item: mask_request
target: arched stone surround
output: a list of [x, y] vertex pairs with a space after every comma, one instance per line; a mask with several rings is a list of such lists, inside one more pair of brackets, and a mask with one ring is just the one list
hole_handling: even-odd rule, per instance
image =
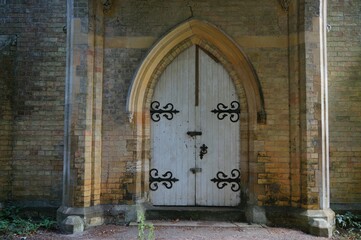
[[[265, 123], [265, 113], [262, 92], [257, 76], [250, 62], [238, 46], [224, 33], [212, 25], [196, 20], [190, 20], [180, 25], [161, 39], [151, 50], [139, 69], [136, 75], [129, 93], [128, 103], [127, 107], [130, 115], [130, 120], [133, 124], [136, 137], [137, 149], [136, 157], [138, 168], [136, 192], [138, 199], [147, 200], [148, 184], [148, 175], [150, 156], [150, 121], [149, 110], [154, 88], [160, 76], [167, 66], [183, 51], [193, 45], [197, 45], [212, 55], [223, 65], [230, 75], [234, 83], [241, 105], [241, 119], [240, 123], [241, 139], [241, 172], [243, 197], [250, 193], [254, 196], [253, 192], [255, 187], [257, 176], [252, 176], [249, 166], [250, 162], [254, 162], [255, 156], [253, 149], [253, 132], [256, 128], [258, 123]], [[247, 202], [245, 197], [243, 204]]]

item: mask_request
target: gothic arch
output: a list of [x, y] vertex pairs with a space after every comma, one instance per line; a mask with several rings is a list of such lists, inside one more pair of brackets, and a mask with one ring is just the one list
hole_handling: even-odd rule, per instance
[[241, 107], [244, 110], [242, 114], [244, 121], [241, 121], [241, 133], [243, 145], [241, 147], [241, 178], [247, 191], [253, 192], [253, 181], [249, 180], [249, 163], [254, 161], [254, 154], [251, 142], [253, 141], [252, 132], [255, 130], [257, 123], [265, 123], [265, 117], [264, 102], [260, 84], [252, 65], [240, 48], [227, 35], [211, 24], [195, 20], [190, 20], [177, 27], [157, 42], [148, 54], [136, 74], [128, 96], [127, 109], [130, 117], [130, 121], [134, 127], [134, 134], [136, 142], [136, 147], [135, 158], [139, 167], [139, 171], [135, 178], [136, 186], [136, 196], [148, 198], [145, 194], [148, 188], [148, 178], [147, 173], [149, 168], [150, 136], [150, 121], [149, 110], [154, 88], [158, 79], [167, 66], [184, 50], [193, 45], [198, 45], [213, 56], [223, 65], [230, 75], [235, 85], [236, 90], [240, 99]]
[[228, 64], [223, 63], [233, 78], [239, 79], [241, 84], [245, 91], [250, 116], [250, 122], [257, 121], [263, 123], [265, 122], [265, 111], [262, 91], [260, 83], [252, 65], [246, 56], [233, 40], [220, 30], [214, 26], [208, 23], [193, 19], [181, 24], [161, 39], [150, 51], [140, 67], [135, 77], [128, 96], [127, 109], [131, 116], [131, 121], [137, 121], [145, 108], [147, 94], [154, 78], [153, 74], [158, 70], [160, 65], [165, 58], [168, 57], [169, 53], [182, 43], [190, 41], [194, 44], [199, 44], [205, 41], [209, 46], [214, 46], [225, 59]]

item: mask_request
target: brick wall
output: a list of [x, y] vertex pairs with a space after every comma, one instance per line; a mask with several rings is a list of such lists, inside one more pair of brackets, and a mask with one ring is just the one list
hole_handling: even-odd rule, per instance
[[361, 92], [361, 36], [360, 32], [361, 20], [360, 16], [361, 2], [357, 0], [343, 1], [339, 0], [329, 1], [328, 18], [328, 22], [331, 28], [328, 34], [328, 59], [329, 81], [329, 96], [330, 158], [331, 198], [331, 203], [361, 203]]
[[[316, 88], [312, 73], [318, 73], [312, 62], [315, 52], [313, 43], [302, 45], [292, 39], [301, 31], [317, 32], [311, 15], [304, 22], [302, 12], [315, 13], [317, 2], [297, 8], [293, 3], [293, 9], [288, 15], [276, 0], [260, 3], [252, 0], [228, 0], [221, 3], [217, 0], [186, 2], [182, 0], [166, 1], [147, 1], [137, 0], [113, 1], [111, 8], [101, 20], [93, 17], [93, 13], [99, 14], [87, 0], [79, 0], [75, 2], [75, 17], [79, 24], [74, 51], [75, 78], [78, 89], [74, 97], [74, 129], [77, 139], [72, 143], [76, 148], [73, 153], [72, 172], [74, 180], [74, 190], [78, 192], [77, 201], [84, 205], [97, 204], [100, 196], [100, 203], [129, 203], [134, 200], [137, 182], [136, 173], [142, 165], [136, 159], [137, 152], [134, 128], [129, 122], [126, 110], [126, 102], [133, 77], [152, 45], [171, 29], [191, 17], [210, 22], [234, 39], [251, 61], [258, 75], [263, 91], [267, 116], [267, 125], [258, 125], [252, 134], [255, 162], [250, 165], [250, 172], [254, 173], [256, 200], [261, 205], [300, 206], [300, 159], [304, 159], [303, 193], [313, 193], [304, 200], [305, 204], [317, 204], [318, 189], [317, 180], [313, 177], [318, 170], [319, 156], [317, 146], [311, 146], [313, 131], [318, 137], [318, 129], [312, 129], [320, 123], [316, 115], [314, 124], [307, 124], [304, 100], [319, 96], [317, 92], [299, 93], [311, 84]], [[1, 70], [0, 77], [1, 124], [0, 151], [0, 185], [5, 186], [0, 193], [0, 201], [9, 197], [13, 200], [41, 201], [38, 203], [60, 205], [62, 186], [65, 69], [65, 35], [62, 30], [66, 23], [66, 2], [53, 1], [12, 1], [0, 0], [0, 35], [18, 35], [17, 46], [6, 50], [9, 54], [0, 53], [1, 67], [13, 67], [13, 74]], [[333, 203], [353, 203], [361, 201], [360, 178], [361, 141], [360, 72], [361, 55], [358, 11], [360, 4], [357, 0], [337, 1], [329, 2], [329, 22], [332, 28], [328, 36], [329, 64], [331, 173], [331, 199]], [[101, 159], [101, 189], [94, 187], [94, 177]], [[301, 120], [304, 124], [304, 134], [310, 134], [307, 139], [301, 139], [299, 126]], [[149, 155], [149, 142], [145, 142], [146, 151], [140, 154]], [[317, 104], [309, 106], [310, 111], [319, 109]], [[314, 167], [312, 175], [306, 171]], [[99, 89], [102, 84], [103, 88], [102, 97]], [[308, 64], [301, 64], [309, 58]]]
[[57, 206], [61, 201], [63, 141], [65, 58], [66, 53], [65, 46], [65, 35], [63, 31], [66, 17], [65, 4], [58, 1], [25, 1], [0, 1], [0, 34], [18, 35], [16, 53], [16, 58], [14, 64], [15, 71], [12, 80], [15, 87], [12, 94], [13, 101], [13, 150], [12, 159], [13, 177], [11, 181], [11, 200], [35, 201], [41, 205], [53, 204]]
[[133, 199], [134, 187], [135, 182], [136, 164], [134, 160], [135, 145], [132, 127], [130, 126], [128, 116], [126, 113], [126, 108], [127, 94], [130, 83], [136, 69], [139, 65], [145, 53], [145, 49], [106, 49], [104, 56], [105, 73], [104, 82], [103, 105], [103, 125], [102, 129], [103, 133], [102, 172], [102, 203], [123, 203]]
[[12, 149], [13, 113], [13, 102], [14, 80], [15, 63], [16, 53], [16, 46], [14, 46], [16, 37], [7, 35], [0, 35], [0, 104], [0, 162], [0, 187], [0, 201], [11, 197], [11, 187]]

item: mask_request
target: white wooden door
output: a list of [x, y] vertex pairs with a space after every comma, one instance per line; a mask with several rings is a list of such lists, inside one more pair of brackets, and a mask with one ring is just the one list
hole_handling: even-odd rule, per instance
[[[207, 152], [201, 159], [198, 155], [196, 159], [196, 165], [202, 168], [202, 172], [196, 176], [196, 205], [213, 206], [234, 206], [240, 204], [240, 195], [239, 182], [230, 182], [239, 178], [240, 144], [239, 121], [239, 114], [232, 113], [232, 109], [237, 111], [239, 108], [238, 98], [232, 81], [228, 73], [221, 64], [217, 62], [202, 50], [199, 50], [199, 91], [200, 96], [199, 105], [197, 108], [197, 124], [203, 133], [197, 140], [197, 150], [204, 144], [208, 147]], [[212, 183], [211, 179], [215, 179]]]
[[[182, 53], [169, 65], [161, 76], [155, 88], [153, 98], [151, 105], [151, 117], [152, 153], [150, 177], [165, 179], [164, 181], [154, 181], [150, 178], [150, 194], [151, 200], [154, 205], [194, 205], [195, 193], [195, 175], [188, 170], [194, 166], [195, 147], [193, 139], [187, 137], [186, 132], [189, 131], [189, 127], [194, 126], [195, 122], [194, 94], [195, 58], [195, 51], [190, 49]], [[164, 110], [163, 113], [156, 112]], [[178, 181], [172, 180], [174, 178], [178, 179]]]
[[151, 108], [151, 116], [152, 154], [150, 176], [150, 196], [153, 205], [198, 206], [237, 206], [240, 202], [239, 162], [240, 157], [239, 104], [233, 83], [225, 69], [209, 54], [194, 45], [182, 53], [166, 68], [155, 88]]

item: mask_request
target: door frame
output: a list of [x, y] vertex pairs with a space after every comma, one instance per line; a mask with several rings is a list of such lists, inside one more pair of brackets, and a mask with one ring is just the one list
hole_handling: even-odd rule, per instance
[[257, 131], [258, 124], [266, 124], [266, 116], [263, 95], [260, 83], [255, 71], [248, 58], [234, 41], [223, 32], [211, 24], [197, 20], [192, 19], [180, 25], [165, 36], [153, 46], [141, 65], [136, 74], [129, 92], [127, 101], [127, 109], [129, 116], [129, 120], [132, 124], [135, 143], [135, 147], [134, 156], [137, 163], [138, 169], [134, 180], [135, 184], [134, 193], [139, 201], [148, 201], [149, 185], [150, 147], [150, 116], [149, 111], [154, 88], [161, 74], [178, 54], [192, 45], [198, 45], [216, 57], [228, 72], [235, 86], [239, 99], [242, 111], [240, 117], [240, 121], [241, 151], [240, 155], [241, 189], [241, 195], [246, 199], [241, 199], [242, 204], [246, 204], [247, 200], [253, 202], [258, 199], [252, 199], [258, 195], [257, 180], [257, 172], [253, 168], [257, 158], [257, 154], [254, 150], [254, 145], [253, 132]]
[[[218, 104], [225, 104], [236, 111], [235, 103], [239, 103], [239, 99], [234, 83], [229, 74], [214, 56], [197, 45], [193, 45], [183, 51], [169, 64], [155, 87], [151, 107], [155, 107], [151, 111], [151, 131], [150, 192], [150, 203], [159, 206], [218, 206], [227, 207], [240, 205], [240, 185], [235, 182], [229, 184], [225, 181], [217, 182], [217, 180], [238, 178], [237, 172], [240, 168], [240, 134], [239, 113], [233, 113], [227, 116], [217, 112], [216, 108], [221, 111]], [[200, 156], [202, 142], [205, 147], [209, 148], [204, 157]], [[201, 135], [191, 136], [189, 131], [201, 131]], [[165, 104], [172, 106], [172, 111], [167, 111]], [[200, 171], [191, 173], [191, 169]], [[226, 175], [219, 177], [221, 173]]]

